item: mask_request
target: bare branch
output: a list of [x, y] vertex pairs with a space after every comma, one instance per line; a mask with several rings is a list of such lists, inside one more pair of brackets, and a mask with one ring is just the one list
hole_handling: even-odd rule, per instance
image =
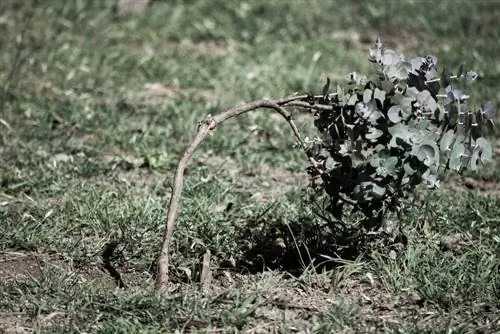
[[[172, 194], [170, 200], [165, 226], [165, 230], [163, 238], [163, 242], [158, 260], [158, 265], [155, 288], [156, 293], [160, 295], [168, 294], [169, 271], [169, 256], [171, 239], [176, 225], [176, 221], [180, 206], [180, 200], [183, 186], [184, 174], [186, 168], [190, 162], [195, 151], [210, 131], [216, 129], [217, 125], [228, 119], [232, 118], [256, 109], [265, 108], [274, 110], [281, 114], [289, 124], [297, 140], [305, 152], [305, 145], [301, 137], [297, 128], [293, 122], [290, 113], [284, 108], [290, 106], [296, 106], [304, 108], [310, 108], [311, 104], [305, 100], [312, 98], [307, 95], [298, 95], [276, 100], [261, 100], [238, 106], [214, 116], [208, 115], [205, 120], [199, 124], [197, 133], [194, 139], [182, 156], [176, 169]], [[315, 166], [317, 165], [313, 158], [308, 156], [311, 163]], [[318, 99], [319, 97], [312, 96], [313, 99]], [[312, 104], [313, 107], [318, 105]]]
[[307, 102], [303, 101], [289, 101], [291, 102], [287, 103], [287, 106], [295, 106], [304, 108], [308, 109], [317, 110], [331, 111], [333, 110], [332, 106], [328, 105], [319, 104], [315, 103], [316, 104], [311, 104]]

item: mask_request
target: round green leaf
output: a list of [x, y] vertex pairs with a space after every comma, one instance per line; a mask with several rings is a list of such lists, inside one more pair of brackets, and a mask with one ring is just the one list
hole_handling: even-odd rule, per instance
[[428, 140], [424, 140], [417, 150], [416, 155], [419, 160], [423, 162], [426, 166], [439, 165], [439, 149], [436, 143]]
[[412, 101], [415, 101], [420, 92], [416, 87], [410, 87], [406, 90], [405, 94], [407, 98], [408, 97], [412, 99]]
[[347, 104], [347, 105], [352, 106], [354, 106], [358, 101], [358, 99], [357, 94], [352, 94], [349, 98]]
[[402, 123], [398, 123], [388, 128], [388, 130], [392, 137], [390, 144], [391, 147], [398, 147], [397, 140], [395, 139], [399, 138], [405, 142], [410, 144], [413, 142], [411, 141], [415, 139], [415, 133], [406, 125]]
[[465, 146], [463, 143], [459, 142], [455, 142], [455, 143], [452, 150], [450, 159], [449, 164], [450, 169], [459, 171], [461, 168], [462, 161], [462, 157], [465, 152]]
[[427, 111], [434, 112], [438, 106], [436, 102], [429, 91], [425, 90], [420, 92], [419, 92], [416, 97], [417, 103], [419, 108], [420, 107], [422, 110]]
[[365, 134], [366, 139], [373, 141], [377, 141], [375, 140], [383, 135], [383, 131], [377, 128], [371, 127], [366, 135]]
[[331, 157], [328, 157], [325, 161], [325, 169], [329, 171], [334, 169], [340, 164]]
[[475, 152], [477, 149], [481, 162], [486, 162], [491, 161], [493, 154], [492, 146], [491, 145], [485, 138], [481, 137], [477, 138], [476, 141]]
[[383, 90], [379, 90], [381, 89], [376, 88], [374, 92], [374, 98], [378, 100], [379, 100], [382, 105], [384, 104], [386, 92]]
[[383, 177], [387, 177], [389, 175], [393, 175], [397, 172], [396, 166], [398, 162], [398, 158], [394, 156], [385, 159], [381, 159], [379, 166], [376, 169], [376, 173], [381, 176]]
[[386, 193], [386, 189], [381, 187], [374, 183], [373, 184], [373, 188], [371, 189], [374, 196], [378, 198], [382, 198], [385, 194]]
[[496, 114], [496, 107], [494, 103], [490, 101], [486, 101], [481, 104], [481, 111], [485, 118], [489, 120], [494, 118]]
[[395, 105], [391, 107], [390, 107], [387, 113], [387, 115], [390, 121], [394, 123], [397, 123], [401, 121], [402, 119], [400, 115], [401, 115], [401, 108], [399, 105]]
[[440, 143], [440, 147], [441, 151], [445, 151], [450, 150], [450, 147], [453, 142], [454, 138], [454, 131], [452, 130], [448, 130], [443, 136], [441, 139]]
[[365, 89], [363, 93], [363, 101], [366, 105], [367, 104], [372, 100], [373, 91], [370, 89]]

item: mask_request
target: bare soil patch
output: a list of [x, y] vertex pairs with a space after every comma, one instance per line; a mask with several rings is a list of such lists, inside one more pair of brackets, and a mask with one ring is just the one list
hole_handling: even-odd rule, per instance
[[41, 272], [41, 260], [35, 255], [31, 253], [19, 252], [0, 252], [0, 281], [5, 281], [11, 279], [17, 280], [20, 279], [25, 279], [38, 276]]
[[500, 193], [500, 183], [496, 182], [492, 182], [484, 179], [478, 179], [470, 177], [465, 177], [460, 180], [461, 184], [467, 188], [470, 189], [478, 190], [486, 194], [493, 195], [499, 195]]
[[0, 312], [0, 334], [20, 334], [29, 333], [32, 331], [29, 327], [30, 321], [25, 314], [18, 312]]
[[[0, 252], [0, 282], [17, 281], [36, 279], [42, 275], [47, 270], [53, 269], [65, 273], [74, 273], [77, 277], [77, 281], [81, 283], [90, 283], [109, 288], [115, 288], [117, 285], [113, 277], [111, 277], [102, 264], [102, 259], [96, 259], [96, 262], [92, 265], [81, 267], [68, 260], [56, 254], [52, 255], [20, 251], [7, 251], [5, 252]], [[143, 274], [122, 268], [117, 268], [122, 275], [123, 280], [127, 286], [132, 286], [143, 285], [144, 280], [148, 278]]]
[[[496, 196], [500, 196], [500, 183], [495, 180], [492, 180], [487, 177], [475, 176], [477, 177], [466, 177], [455, 175], [446, 186], [454, 190], [460, 191], [466, 188], [468, 189], [477, 191], [485, 195]], [[494, 160], [490, 162], [486, 165], [481, 167], [484, 169], [497, 170], [500, 168], [500, 142], [498, 139], [494, 144], [495, 149], [494, 152]]]
[[[304, 280], [288, 279], [282, 273], [268, 271], [253, 275], [228, 274], [225, 279], [216, 279], [205, 293], [216, 296], [222, 309], [229, 308], [234, 305], [233, 293], [245, 296], [254, 296], [255, 310], [251, 316], [253, 320], [242, 328], [243, 333], [271, 333], [281, 329], [297, 332], [309, 332], [313, 329], [316, 317], [329, 316], [346, 321], [342, 333], [355, 333], [361, 331], [386, 332], [405, 326], [411, 327], [415, 325], [430, 330], [435, 326], [442, 327], [449, 318], [449, 314], [425, 303], [414, 290], [410, 289], [398, 294], [391, 294], [377, 282], [371, 282], [363, 277], [350, 277], [342, 287], [333, 287], [323, 274], [314, 274]], [[191, 323], [196, 323], [198, 328], [209, 326], [198, 319], [190, 319]], [[190, 290], [193, 286], [183, 286], [181, 290]], [[462, 315], [456, 315], [457, 322]], [[219, 327], [217, 323], [210, 325]], [[460, 321], [453, 324], [460, 325]], [[226, 280], [231, 277], [230, 283]]]
[[[327, 274], [306, 273], [300, 278], [291, 278], [280, 272], [267, 271], [251, 275], [246, 275], [222, 270], [217, 272], [210, 286], [203, 291], [199, 291], [197, 285], [189, 284], [178, 284], [173, 292], [177, 293], [181, 292], [191, 295], [199, 293], [209, 298], [212, 307], [220, 308], [221, 312], [238, 308], [255, 308], [247, 315], [251, 320], [240, 329], [245, 333], [269, 333], [281, 330], [300, 332], [311, 332], [320, 317], [332, 317], [340, 321], [339, 325], [342, 333], [355, 333], [369, 329], [373, 332], [390, 332], [398, 328], [413, 327], [429, 330], [442, 327], [450, 320], [452, 326], [460, 325], [464, 321], [477, 324], [482, 329], [494, 328], [495, 324], [494, 314], [484, 315], [480, 320], [467, 312], [451, 315], [445, 311], [425, 302], [412, 287], [397, 293], [388, 292], [375, 276], [355, 274], [343, 280], [341, 286], [334, 286]], [[71, 265], [54, 257], [22, 252], [1, 252], [0, 257], [2, 261], [0, 281], [28, 273], [32, 276], [41, 274], [40, 263], [54, 264], [66, 270], [75, 270]], [[31, 331], [33, 327], [40, 328], [53, 325], [55, 317], [59, 317], [63, 314], [52, 314], [36, 319], [36, 323], [25, 314], [13, 312], [0, 312], [0, 333], [25, 333]], [[104, 288], [114, 289], [117, 287], [109, 276], [98, 269], [86, 268], [77, 271], [82, 278], [79, 284], [84, 284], [89, 281], [99, 284], [105, 284]], [[121, 272], [129, 288], [149, 285], [153, 283], [138, 272]], [[224, 328], [224, 324], [214, 323], [209, 324], [202, 319], [186, 318], [185, 329]], [[241, 297], [250, 302], [246, 306], [241, 303]]]

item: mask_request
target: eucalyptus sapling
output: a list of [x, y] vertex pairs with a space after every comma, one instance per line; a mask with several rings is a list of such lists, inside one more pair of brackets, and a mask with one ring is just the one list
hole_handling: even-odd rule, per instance
[[[430, 190], [439, 187], [441, 171], [450, 170], [461, 172], [466, 169], [476, 170], [479, 164], [492, 160], [492, 147], [484, 136], [496, 116], [496, 105], [489, 100], [476, 105], [469, 102], [473, 99], [456, 86], [476, 80], [478, 76], [473, 70], [465, 71], [463, 64], [455, 75], [445, 69], [439, 73], [436, 56], [419, 57], [409, 60], [392, 50], [384, 48], [378, 37], [374, 47], [370, 49], [368, 59], [374, 65], [375, 75], [370, 79], [364, 75], [354, 72], [347, 75], [347, 86], [337, 85], [335, 91], [330, 92], [330, 79], [326, 84], [321, 95], [297, 95], [281, 99], [255, 101], [229, 110], [214, 116], [209, 115], [199, 124], [196, 136], [181, 158], [175, 173], [174, 184], [165, 225], [165, 232], [159, 257], [155, 288], [157, 293], [162, 295], [168, 293], [169, 248], [179, 209], [185, 170], [197, 148], [208, 134], [226, 120], [260, 108], [268, 109], [279, 113], [286, 119], [301, 149], [305, 152], [310, 165], [308, 171], [314, 185], [326, 194], [328, 202], [327, 210], [341, 223], [351, 213], [362, 213], [362, 225], [358, 226], [360, 233], [380, 227], [387, 213], [401, 214], [405, 208], [408, 198], [419, 184], [425, 184]], [[314, 114], [314, 124], [318, 132], [317, 138], [303, 140], [287, 109], [300, 107]]]

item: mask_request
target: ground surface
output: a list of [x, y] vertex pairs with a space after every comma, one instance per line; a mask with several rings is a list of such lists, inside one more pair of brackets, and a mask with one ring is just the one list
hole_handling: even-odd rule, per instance
[[[159, 300], [153, 293], [153, 270], [174, 169], [179, 157], [196, 131], [196, 125], [207, 113], [215, 113], [240, 103], [266, 97], [282, 97], [298, 91], [320, 92], [327, 76], [337, 83], [350, 71], [370, 74], [366, 54], [378, 31], [389, 46], [412, 56], [434, 53], [453, 68], [464, 62], [483, 76], [469, 91], [480, 100], [487, 98], [500, 101], [498, 86], [500, 79], [500, 1], [387, 2], [378, 0], [356, 4], [342, 1], [253, 1], [249, 2], [213, 1], [186, 2], [158, 1], [142, 11], [129, 13], [116, 9], [111, 1], [44, 1], [34, 5], [28, 1], [5, 1], [0, 4], [0, 270], [0, 333], [235, 333], [423, 333], [500, 333], [500, 195], [498, 160], [475, 174], [448, 178], [441, 189], [434, 193], [426, 206], [417, 206], [402, 222], [405, 242], [336, 245], [339, 239], [315, 228], [319, 222], [307, 200], [307, 163], [283, 120], [263, 110], [224, 124], [201, 147], [188, 171], [179, 225], [174, 238], [171, 295]], [[201, 257], [208, 248], [212, 254], [212, 281], [204, 290], [198, 286]], [[314, 135], [308, 115], [296, 115], [301, 132]]]

